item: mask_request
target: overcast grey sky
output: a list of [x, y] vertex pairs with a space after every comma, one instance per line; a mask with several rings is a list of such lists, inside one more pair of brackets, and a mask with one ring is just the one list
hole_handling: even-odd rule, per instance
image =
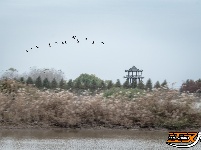
[[[0, 56], [0, 71], [13, 67], [21, 73], [29, 71], [29, 67], [60, 69], [65, 72], [66, 79], [74, 79], [82, 73], [94, 74], [104, 80], [109, 79], [115, 80], [119, 79], [124, 82], [125, 69], [129, 69], [133, 66], [143, 70], [144, 82], [149, 78], [154, 82], [158, 80], [161, 82], [165, 79], [170, 82], [178, 82], [178, 86], [183, 80], [192, 79], [196, 80], [201, 77], [201, 2], [198, 0], [84, 0], [50, 0], [46, 1], [38, 0], [0, 0]], [[80, 42], [79, 45], [71, 36], [76, 35]], [[62, 45], [61, 42], [66, 40], [68, 45]], [[91, 44], [94, 39], [95, 45]], [[47, 46], [50, 42], [52, 47]], [[35, 45], [40, 46], [37, 50]], [[59, 44], [52, 43], [58, 41]], [[87, 36], [88, 40], [84, 40]], [[105, 44], [101, 44], [102, 40]], [[25, 50], [29, 50], [28, 54]]]

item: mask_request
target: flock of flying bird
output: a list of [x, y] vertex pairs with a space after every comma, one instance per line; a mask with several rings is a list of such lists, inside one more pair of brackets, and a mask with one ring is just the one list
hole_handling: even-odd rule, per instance
[[[64, 42], [60, 42], [63, 44], [67, 44], [67, 42], [65, 40]], [[71, 37], [74, 39], [76, 39], [76, 36]], [[77, 38], [77, 43], [79, 43], [79, 40]], [[49, 42], [49, 47], [51, 47], [51, 44]], [[36, 44], [36, 48], [40, 48], [37, 46]], [[58, 42], [54, 42], [57, 44], [58, 44]], [[100, 42], [103, 44], [104, 44], [104, 42]], [[94, 44], [94, 41], [91, 43]], [[88, 39], [86, 38], [85, 38], [86, 40]], [[28, 52], [28, 50], [25, 51]], [[32, 48], [31, 47], [31, 49], [32, 49]]]

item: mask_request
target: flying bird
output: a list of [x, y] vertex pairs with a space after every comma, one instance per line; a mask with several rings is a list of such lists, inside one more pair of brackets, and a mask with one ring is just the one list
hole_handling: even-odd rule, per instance
[[39, 48], [37, 45], [36, 48]]
[[94, 44], [94, 41], [91, 43]]
[[64, 42], [61, 43], [64, 44]]
[[77, 43], [79, 43], [79, 40], [77, 38]]
[[74, 40], [76, 36], [74, 36], [72, 37]]
[[87, 41], [87, 38], [86, 39]]
[[32, 49], [32, 48], [31, 47], [31, 49]]
[[28, 50], [25, 51], [28, 52]]
[[56, 42], [55, 42], [55, 43], [59, 44]]
[[49, 42], [49, 47], [51, 47], [50, 43]]
[[104, 44], [104, 42], [100, 42], [103, 44]]
[[67, 44], [66, 40], [65, 43], [66, 44]]

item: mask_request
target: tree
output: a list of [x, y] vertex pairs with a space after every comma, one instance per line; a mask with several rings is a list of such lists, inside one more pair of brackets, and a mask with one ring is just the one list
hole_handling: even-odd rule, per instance
[[37, 77], [39, 78], [36, 78], [35, 84], [37, 88], [42, 88], [42, 81], [40, 76]]
[[167, 86], [167, 81], [165, 79], [161, 85], [162, 87]]
[[147, 80], [147, 82], [145, 88], [150, 90], [151, 92], [152, 88], [152, 82], [150, 78]]
[[191, 93], [195, 93], [197, 90], [201, 89], [201, 84], [200, 80], [195, 81], [193, 80], [189, 80], [189, 79], [185, 82], [187, 83], [183, 83], [181, 89], [180, 90], [181, 92], [188, 91]]
[[96, 90], [97, 88], [97, 84], [95, 80], [92, 80], [91, 87], [90, 86], [91, 90]]
[[132, 88], [136, 88], [137, 87], [137, 83], [135, 79], [131, 84], [130, 88], [131, 87]]
[[100, 86], [100, 87], [103, 91], [106, 87], [105, 82], [103, 81], [101, 81]]
[[42, 81], [46, 78], [48, 78], [48, 79], [50, 83], [53, 79], [54, 77], [56, 80], [58, 84], [59, 82], [63, 77], [64, 79], [64, 72], [60, 71], [62, 70], [58, 70], [51, 68], [53, 69], [43, 68], [39, 69], [35, 67], [30, 67], [30, 72], [29, 70], [28, 76], [31, 76], [33, 80], [36, 80], [37, 77], [40, 76]]
[[129, 85], [129, 81], [127, 80], [123, 83], [123, 87], [126, 88], [126, 89], [130, 87]]
[[6, 70], [7, 71], [3, 73], [2, 76], [3, 78], [16, 79], [18, 78], [18, 71], [14, 68], [8, 68], [10, 69]]
[[109, 89], [113, 87], [113, 84], [112, 80], [109, 80], [107, 85], [107, 89]]
[[201, 83], [201, 79], [199, 79], [195, 82], [197, 82]]
[[28, 79], [26, 81], [27, 84], [33, 84], [33, 81], [31, 77], [28, 77]]
[[140, 81], [137, 86], [137, 88], [142, 89], [146, 88], [144, 87], [144, 83], [141, 81]]
[[78, 80], [74, 80], [74, 85], [75, 89], [80, 89], [81, 87], [81, 82], [79, 78]]
[[82, 84], [78, 86], [80, 87], [78, 88], [87, 89], [91, 88], [91, 85], [94, 83], [91, 83], [95, 81], [97, 86], [97, 87], [101, 87], [100, 86], [102, 80], [94, 75], [92, 74], [93, 75], [86, 74], [82, 74], [74, 80], [75, 85], [77, 82], [77, 80], [79, 84]]
[[45, 78], [43, 81], [43, 87], [48, 88], [49, 90], [50, 86], [50, 83], [48, 79], [49, 78]]
[[157, 81], [154, 86], [154, 88], [160, 88], [160, 86], [161, 86], [159, 81]]
[[56, 79], [54, 77], [51, 83], [51, 88], [53, 89], [57, 88], [58, 85]]
[[72, 79], [70, 79], [67, 84], [67, 89], [73, 88], [73, 83]]
[[121, 84], [119, 79], [118, 78], [115, 84], [115, 87], [121, 87]]
[[20, 77], [20, 81], [21, 83], [25, 83], [24, 77]]
[[62, 78], [59, 83], [59, 88], [64, 89], [65, 89], [65, 85], [66, 85], [64, 80], [62, 79], [64, 78]]

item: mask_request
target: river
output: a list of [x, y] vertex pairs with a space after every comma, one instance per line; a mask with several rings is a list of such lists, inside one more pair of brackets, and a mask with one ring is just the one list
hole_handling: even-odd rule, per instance
[[[177, 149], [166, 144], [168, 133], [167, 131], [150, 131], [128, 130], [91, 130], [87, 129], [77, 130], [55, 129], [0, 129], [0, 149], [5, 150], [57, 150], [55, 149], [62, 150], [121, 150], [132, 150], [136, 149], [143, 150], [160, 150]], [[200, 142], [191, 149], [201, 149], [201, 144]]]

